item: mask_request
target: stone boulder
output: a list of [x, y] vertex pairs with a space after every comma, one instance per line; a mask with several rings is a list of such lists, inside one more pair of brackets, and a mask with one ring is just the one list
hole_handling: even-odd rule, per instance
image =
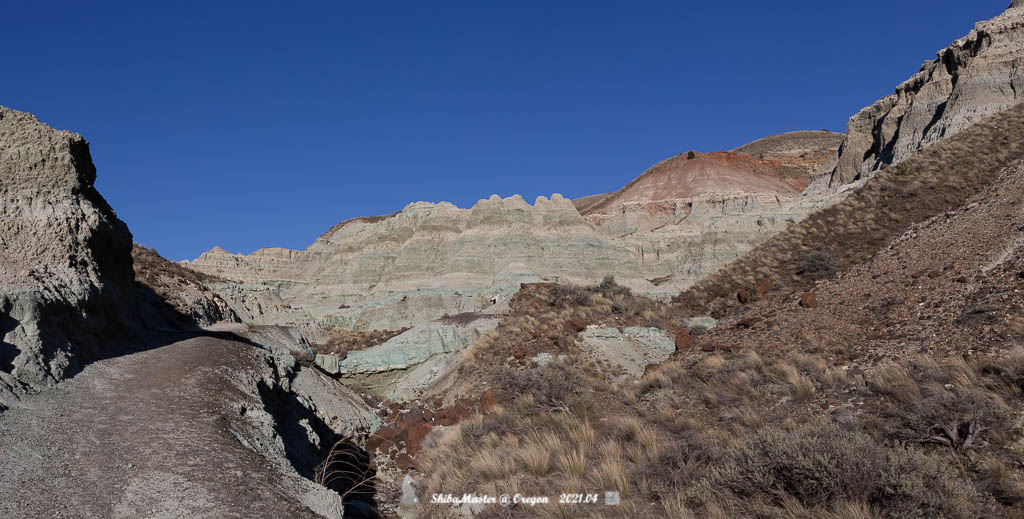
[[640, 377], [649, 364], [656, 364], [665, 360], [676, 351], [677, 338], [657, 328], [629, 327], [620, 329], [591, 326], [579, 334], [581, 352], [588, 357], [609, 362], [620, 367], [631, 376]]

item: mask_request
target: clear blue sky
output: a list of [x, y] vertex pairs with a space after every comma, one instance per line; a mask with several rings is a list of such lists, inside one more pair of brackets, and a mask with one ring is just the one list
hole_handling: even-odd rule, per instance
[[80, 131], [90, 142], [102, 192], [140, 241], [172, 259], [192, 258], [216, 244], [237, 253], [267, 246], [303, 248], [339, 220], [395, 212], [411, 201], [450, 201], [465, 208], [491, 194], [521, 194], [529, 201], [556, 191], [574, 197], [617, 189], [655, 162], [684, 150], [726, 150], [761, 136], [796, 129], [844, 130], [848, 116], [891, 91], [938, 50], [1005, 8], [1010, 0], [894, 0], [755, 2], [452, 1], [380, 2], [7, 2], [0, 39], [4, 51], [0, 104], [33, 113], [52, 126]]

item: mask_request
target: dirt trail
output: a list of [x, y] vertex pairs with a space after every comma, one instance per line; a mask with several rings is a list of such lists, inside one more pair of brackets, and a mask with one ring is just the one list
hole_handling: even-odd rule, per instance
[[257, 348], [244, 343], [208, 337], [197, 337], [170, 343], [159, 348], [94, 363], [72, 379], [48, 391], [24, 399], [24, 408], [14, 408], [0, 414], [0, 517], [20, 518], [49, 517], [318, 517], [294, 499], [295, 479], [284, 476], [284, 470], [239, 443], [227, 429], [234, 409], [228, 399], [241, 393], [229, 378], [240, 370], [264, 361]]

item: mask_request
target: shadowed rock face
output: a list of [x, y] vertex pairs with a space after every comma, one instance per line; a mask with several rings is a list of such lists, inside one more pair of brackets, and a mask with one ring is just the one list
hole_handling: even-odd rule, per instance
[[[924, 63], [921, 71], [899, 86], [894, 93], [865, 108], [850, 119], [846, 138], [840, 150], [835, 168], [815, 179], [809, 192], [834, 191], [885, 166], [900, 163], [924, 148], [960, 132], [986, 116], [1006, 109], [1021, 101], [1024, 90], [1024, 69], [1020, 66], [1024, 60], [1024, 11], [1011, 8], [1000, 16], [977, 24], [973, 31], [939, 52], [936, 59]], [[1015, 0], [1011, 7], [1022, 6], [1021, 0]]]
[[86, 141], [78, 134], [52, 129], [28, 114], [0, 107], [0, 230], [0, 351], [0, 404], [13, 399], [11, 389], [45, 387], [78, 370], [84, 362], [105, 356], [116, 340], [123, 339], [137, 322], [131, 255], [132, 239], [129, 230], [94, 188], [96, 174]]

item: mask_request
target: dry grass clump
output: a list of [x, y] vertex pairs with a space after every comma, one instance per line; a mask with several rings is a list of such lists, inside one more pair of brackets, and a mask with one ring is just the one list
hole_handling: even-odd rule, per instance
[[559, 410], [568, 411], [572, 407], [587, 403], [580, 400], [582, 381], [579, 375], [567, 361], [553, 361], [546, 365], [521, 371], [506, 367], [499, 368], [494, 375], [494, 385], [505, 399], [520, 395], [529, 395], [534, 406], [547, 410]]
[[978, 492], [974, 485], [958, 477], [955, 469], [940, 458], [915, 448], [885, 447], [866, 434], [842, 430], [832, 424], [791, 430], [769, 428], [753, 433], [738, 445], [726, 448], [719, 463], [715, 465], [693, 486], [689, 495], [692, 504], [696, 506], [726, 503], [742, 512], [742, 516], [762, 516], [773, 510], [801, 509], [826, 510], [842, 505], [849, 512], [849, 502], [874, 503], [895, 517], [974, 517], [983, 510], [995, 511], [994, 500]]
[[[887, 414], [892, 420], [888, 428], [889, 434], [904, 441], [935, 444], [959, 453], [983, 447], [989, 440], [1007, 434], [1012, 427], [1013, 412], [1005, 398], [1019, 398], [1019, 386], [1014, 382], [1007, 384], [998, 378], [991, 380], [959, 358], [949, 359], [943, 362], [928, 358], [913, 359], [905, 365], [887, 365], [877, 370], [869, 382], [875, 390], [894, 399], [887, 408]], [[1012, 359], [1017, 356], [1015, 352], [1008, 355]]]
[[793, 397], [799, 401], [805, 401], [811, 398], [815, 392], [815, 384], [811, 379], [801, 374], [799, 369], [795, 366], [785, 362], [778, 362], [772, 366], [771, 371], [776, 381], [784, 384], [789, 387]]
[[[569, 362], [507, 373], [504, 394], [513, 396], [501, 410], [469, 420], [445, 432], [437, 446], [428, 447], [421, 469], [429, 477], [424, 492], [471, 492], [515, 486], [527, 494], [547, 495], [573, 486], [587, 492], [615, 489], [622, 493], [624, 506], [616, 509], [570, 505], [529, 508], [496, 508], [485, 511], [485, 517], [826, 517], [833, 518], [997, 516], [1022, 501], [1024, 450], [1016, 446], [1021, 434], [1010, 418], [1023, 410], [1024, 351], [1016, 350], [999, 357], [966, 362], [959, 358], [938, 360], [923, 354], [868, 370], [863, 383], [818, 354], [765, 350], [761, 352], [698, 354], [672, 362], [623, 388], [605, 382]], [[569, 395], [598, 402], [583, 413], [566, 404]], [[636, 390], [633, 403], [624, 403], [619, 390]], [[827, 400], [840, 409], [825, 412]], [[442, 511], [424, 510], [428, 518]], [[571, 389], [559, 381], [572, 379]]]

